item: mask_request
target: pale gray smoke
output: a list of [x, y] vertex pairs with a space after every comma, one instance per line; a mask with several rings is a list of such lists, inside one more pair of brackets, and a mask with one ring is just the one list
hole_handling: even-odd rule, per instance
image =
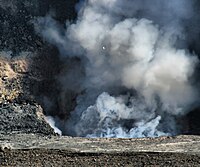
[[[58, 47], [62, 55], [72, 56], [76, 56], [83, 60], [85, 71], [85, 76], [82, 82], [82, 86], [86, 93], [77, 99], [77, 107], [72, 113], [71, 117], [66, 123], [67, 133], [76, 136], [101, 137], [141, 137], [150, 136], [173, 135], [177, 133], [175, 122], [173, 115], [185, 114], [196, 101], [197, 97], [195, 88], [190, 84], [189, 80], [192, 76], [198, 60], [196, 56], [190, 54], [187, 50], [182, 48], [185, 46], [184, 35], [184, 19], [189, 19], [192, 15], [192, 4], [187, 0], [170, 0], [166, 1], [156, 0], [152, 1], [144, 0], [89, 0], [84, 2], [80, 9], [76, 23], [72, 24], [67, 23], [67, 30], [60, 28], [58, 23], [48, 16], [44, 18], [39, 18], [37, 22], [36, 29], [50, 42]], [[122, 88], [131, 94], [118, 94]], [[110, 93], [102, 93], [106, 91]]]
[[[153, 109], [151, 112], [145, 105], [145, 101], [141, 101], [137, 98], [130, 97], [126, 95], [126, 96], [113, 97], [108, 94], [104, 92], [96, 99], [96, 104], [89, 107], [81, 114], [80, 119], [74, 128], [76, 135], [80, 136], [93, 137], [116, 137], [120, 138], [125, 137], [152, 137], [164, 135], [169, 135], [158, 130], [157, 129], [162, 116], [156, 116]], [[129, 127], [124, 127], [127, 121], [129, 121]], [[129, 103], [129, 105], [125, 104]]]
[[54, 118], [50, 116], [46, 116], [45, 119], [51, 127], [52, 128], [54, 129], [54, 132], [60, 135], [62, 135], [61, 129], [60, 131], [55, 125], [55, 122]]

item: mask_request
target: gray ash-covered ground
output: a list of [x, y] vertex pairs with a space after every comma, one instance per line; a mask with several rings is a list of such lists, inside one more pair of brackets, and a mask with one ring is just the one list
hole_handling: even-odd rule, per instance
[[29, 166], [46, 166], [44, 167], [53, 166], [78, 166], [82, 167], [93, 166], [105, 166], [126, 167], [139, 166], [137, 167], [161, 166], [165, 167], [175, 166], [177, 167], [182, 166], [189, 167], [187, 166], [196, 167], [200, 165], [200, 155], [199, 153], [200, 141], [198, 136], [165, 137], [154, 139], [149, 138], [145, 139], [89, 139], [83, 138], [61, 137], [54, 137], [41, 136], [30, 134], [14, 134], [12, 135], [0, 135], [0, 162], [1, 166], [18, 166], [22, 167]]

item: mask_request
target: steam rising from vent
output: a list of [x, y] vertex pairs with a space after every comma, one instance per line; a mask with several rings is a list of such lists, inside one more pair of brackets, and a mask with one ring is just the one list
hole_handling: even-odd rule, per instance
[[[84, 67], [84, 72], [80, 74], [77, 70], [82, 70], [79, 68], [74, 68], [74, 73], [85, 75], [76, 78], [83, 78], [81, 81], [77, 79], [78, 86], [72, 89], [80, 89], [84, 91], [77, 99], [77, 106], [71, 113], [71, 117], [65, 123], [65, 133], [69, 135], [88, 137], [153, 137], [165, 135], [174, 135], [178, 133], [178, 127], [176, 124], [176, 118], [188, 112], [197, 101], [197, 94], [195, 88], [189, 81], [193, 75], [195, 67], [198, 62], [198, 58], [187, 51], [187, 45], [184, 35], [184, 21], [192, 17], [192, 5], [190, 1], [186, 0], [171, 0], [165, 1], [155, 0], [154, 3], [147, 0], [88, 0], [81, 4], [76, 23], [66, 23], [66, 30], [62, 28], [58, 23], [49, 16], [37, 19], [36, 29], [43, 37], [51, 43], [57, 46], [62, 56], [79, 57]], [[66, 74], [68, 84], [74, 81], [74, 76]]]
[[54, 132], [60, 135], [62, 135], [62, 132], [55, 126], [55, 122], [53, 118], [54, 117], [48, 116], [46, 117], [45, 118], [45, 119], [49, 124], [51, 127], [52, 128], [54, 129]]

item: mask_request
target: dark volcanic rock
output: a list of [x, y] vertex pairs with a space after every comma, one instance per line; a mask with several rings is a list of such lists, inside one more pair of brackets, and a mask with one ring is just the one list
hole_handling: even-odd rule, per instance
[[[46, 42], [35, 32], [33, 23], [36, 18], [41, 16], [50, 15], [64, 26], [65, 20], [74, 20], [76, 16], [75, 5], [79, 0], [48, 0], [44, 1], [38, 0], [0, 0], [0, 52], [3, 51], [6, 54], [11, 56], [5, 62], [1, 60], [2, 56], [4, 60], [1, 52], [0, 54], [0, 104], [6, 102], [15, 102], [19, 103], [26, 102], [31, 102], [33, 101], [39, 103], [44, 108], [44, 112], [51, 115], [55, 115], [55, 111], [62, 111], [61, 115], [67, 110], [63, 109], [63, 103], [67, 100], [64, 98], [74, 99], [74, 93], [63, 92], [58, 82], [58, 76], [62, 68], [66, 68], [59, 59], [59, 54], [56, 48]], [[14, 74], [9, 76], [5, 72], [5, 68], [7, 68], [8, 74]], [[74, 105], [73, 103], [67, 111], [68, 113]], [[18, 67], [22, 65], [26, 67], [24, 68]], [[61, 99], [59, 94], [64, 95]]]
[[[0, 106], [4, 106], [8, 104], [8, 107], [4, 107], [1, 113], [3, 114], [2, 117], [4, 127], [8, 127], [9, 134], [10, 132], [9, 128], [14, 130], [25, 132], [37, 132], [37, 125], [38, 127], [38, 132], [48, 134], [48, 130], [40, 128], [45, 125], [40, 122], [33, 111], [32, 105], [27, 107], [22, 104], [37, 104], [41, 105], [43, 109], [42, 112], [47, 115], [57, 115], [63, 118], [67, 118], [70, 112], [75, 106], [75, 94], [67, 90], [62, 90], [59, 81], [57, 81], [61, 71], [66, 65], [62, 64], [58, 56], [58, 52], [53, 49], [48, 48], [48, 52], [44, 48], [39, 52], [32, 53], [30, 52], [24, 52], [19, 55], [15, 57], [11, 57], [8, 53], [1, 53], [0, 56]], [[20, 120], [14, 118], [21, 118], [20, 114], [26, 113], [30, 115], [33, 114], [32, 121], [26, 116], [22, 116], [23, 119]], [[25, 108], [20, 112], [16, 115], [15, 111], [20, 110], [20, 107]], [[0, 126], [1, 131], [5, 130], [7, 132], [7, 128], [1, 128]], [[12, 110], [14, 105], [20, 106]], [[18, 122], [23, 122], [23, 125], [18, 125]], [[71, 103], [66, 103], [66, 101], [71, 101]], [[19, 121], [13, 121], [11, 120], [17, 120]], [[48, 55], [51, 53], [51, 56]]]
[[22, 51], [29, 51], [33, 52], [41, 48], [44, 44], [43, 40], [35, 33], [33, 23], [34, 19], [39, 16], [44, 16], [49, 13], [50, 13], [58, 20], [63, 23], [66, 19], [70, 20], [74, 19], [76, 15], [75, 12], [75, 5], [77, 2], [77, 0], [69, 0], [71, 1], [63, 0], [58, 1], [54, 0], [48, 0], [44, 1], [38, 0], [0, 0], [0, 30], [1, 28], [0, 35], [0, 50], [12, 51], [14, 56]]
[[19, 104], [21, 105], [14, 103], [16, 104], [5, 104], [0, 106], [0, 134], [22, 133], [32, 133], [46, 135], [53, 135], [54, 133], [53, 129], [48, 125], [44, 118], [43, 112], [41, 106], [34, 104]]

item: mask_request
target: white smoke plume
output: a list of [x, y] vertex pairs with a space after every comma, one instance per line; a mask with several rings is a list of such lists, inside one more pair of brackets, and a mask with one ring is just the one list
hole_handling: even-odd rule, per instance
[[52, 128], [54, 129], [54, 132], [60, 135], [62, 135], [61, 129], [60, 131], [55, 125], [55, 121], [54, 118], [50, 116], [46, 116], [45, 119], [47, 122], [51, 127]]
[[[99, 137], [137, 137], [169, 135], [177, 134], [177, 130], [174, 116], [185, 114], [197, 101], [197, 92], [190, 80], [194, 72], [198, 60], [196, 56], [188, 52], [186, 47], [184, 36], [184, 20], [192, 18], [192, 3], [187, 0], [170, 0], [166, 1], [156, 0], [152, 1], [144, 0], [86, 0], [80, 7], [77, 20], [74, 24], [66, 23], [66, 30], [49, 16], [37, 19], [36, 29], [47, 40], [58, 47], [62, 55], [79, 57], [84, 65], [85, 75], [82, 81], [82, 88], [86, 93], [77, 98], [77, 106], [66, 123], [67, 134], [76, 136]], [[121, 90], [126, 90], [125, 94], [120, 94]]]

